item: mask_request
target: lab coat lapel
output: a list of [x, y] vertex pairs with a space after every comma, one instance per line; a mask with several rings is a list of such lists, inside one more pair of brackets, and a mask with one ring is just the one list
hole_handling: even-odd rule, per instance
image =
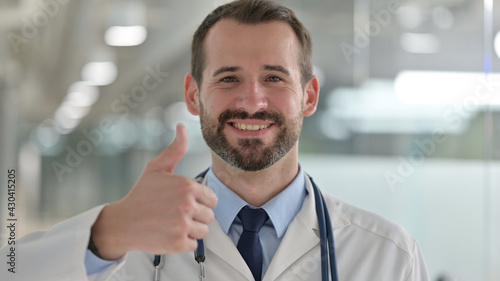
[[[218, 221], [216, 220], [209, 225], [209, 234], [204, 240], [204, 244], [207, 249], [212, 252], [230, 265], [238, 271], [243, 275], [249, 280], [254, 280], [253, 276], [249, 268], [236, 247], [232, 241], [226, 233], [222, 229]], [[198, 177], [196, 180], [201, 183], [206, 185], [206, 172], [203, 178]]]
[[271, 263], [264, 277], [264, 281], [274, 280], [279, 276], [290, 266], [319, 243], [320, 239], [316, 233], [318, 229], [318, 222], [316, 216], [314, 201], [314, 194], [309, 182], [307, 180], [306, 187], [309, 193], [301, 209], [289, 226]]
[[[288, 228], [272, 261], [264, 277], [264, 281], [270, 281], [275, 280], [287, 270], [292, 264], [296, 262], [308, 252], [315, 247], [319, 245], [320, 240], [319, 235], [319, 225], [316, 212], [314, 192], [309, 178], [306, 179], [306, 187], [308, 195], [300, 211], [292, 222]], [[331, 217], [332, 225], [333, 229], [336, 230], [350, 224], [349, 220], [344, 216], [336, 204], [327, 200], [329, 212]]]
[[208, 250], [212, 252], [230, 265], [238, 271], [243, 275], [249, 280], [254, 280], [251, 272], [249, 268], [236, 247], [228, 235], [226, 235], [220, 226], [219, 221], [215, 221], [209, 225], [209, 234], [204, 240], [205, 245]]

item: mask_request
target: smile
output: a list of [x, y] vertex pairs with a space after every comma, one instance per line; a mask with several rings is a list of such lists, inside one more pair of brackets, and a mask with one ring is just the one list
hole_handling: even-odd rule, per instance
[[271, 124], [266, 124], [262, 125], [254, 124], [255, 125], [242, 123], [232, 122], [234, 123], [231, 123], [232, 126], [240, 130], [249, 131], [256, 131], [268, 128]]

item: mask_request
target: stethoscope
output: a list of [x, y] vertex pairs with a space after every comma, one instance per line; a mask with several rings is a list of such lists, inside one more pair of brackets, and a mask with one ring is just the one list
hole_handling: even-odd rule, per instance
[[[319, 223], [320, 242], [321, 252], [321, 269], [322, 281], [328, 281], [330, 271], [332, 275], [330, 281], [338, 281], [338, 276], [334, 246], [334, 237], [329, 212], [324, 198], [318, 187], [317, 187], [312, 178], [309, 176], [312, 185], [315, 198], [315, 203], [316, 211]], [[194, 251], [194, 258], [199, 266], [199, 281], [205, 281], [205, 257], [203, 240], [197, 240], [198, 244], [196, 251]], [[161, 255], [155, 255], [153, 262], [154, 268], [154, 276], [153, 281], [160, 281], [160, 270], [163, 266], [161, 262]], [[196, 177], [197, 181], [201, 182], [205, 176], [208, 170], [208, 169]]]

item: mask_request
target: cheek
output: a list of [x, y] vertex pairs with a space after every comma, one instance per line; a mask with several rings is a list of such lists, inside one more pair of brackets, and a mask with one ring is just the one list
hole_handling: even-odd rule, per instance
[[224, 96], [214, 95], [208, 95], [207, 98], [200, 100], [203, 104], [204, 110], [204, 114], [212, 119], [216, 120], [223, 111], [229, 108], [231, 108], [230, 103], [227, 98], [222, 97]]
[[301, 97], [297, 96], [292, 93], [286, 93], [288, 94], [280, 95], [276, 95], [271, 98], [273, 107], [275, 109], [282, 114], [286, 116], [296, 116], [302, 109], [302, 104], [303, 102]]

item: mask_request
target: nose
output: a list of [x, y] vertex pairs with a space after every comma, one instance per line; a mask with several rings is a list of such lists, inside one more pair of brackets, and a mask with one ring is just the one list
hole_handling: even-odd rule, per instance
[[242, 110], [245, 111], [251, 115], [256, 112], [268, 109], [268, 102], [266, 96], [266, 89], [257, 81], [248, 81], [244, 86], [236, 102], [236, 106], [238, 110]]

